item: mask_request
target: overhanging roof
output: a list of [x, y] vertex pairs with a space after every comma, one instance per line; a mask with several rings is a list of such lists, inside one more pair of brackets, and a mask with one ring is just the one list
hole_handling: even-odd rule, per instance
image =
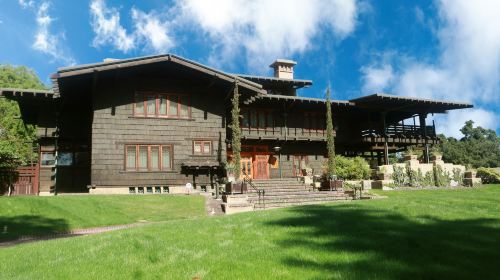
[[55, 93], [51, 90], [28, 89], [13, 88], [0, 88], [0, 96], [7, 96], [18, 97], [16, 96], [24, 97], [28, 96], [35, 97], [46, 97], [52, 98], [54, 94]]
[[[326, 99], [318, 98], [303, 97], [295, 96], [280, 95], [270, 94], [266, 94], [258, 97], [257, 99], [281, 100], [286, 100], [299, 102], [304, 103], [321, 103], [326, 104]], [[351, 102], [344, 100], [331, 100], [332, 104], [348, 106], [352, 106], [353, 105]]]
[[[67, 67], [59, 68], [57, 74], [53, 75], [54, 86], [57, 86], [57, 79], [74, 76], [93, 73], [103, 71], [122, 69], [137, 66], [161, 62], [172, 62], [213, 76], [229, 82], [233, 82], [238, 81], [239, 85], [260, 94], [267, 93], [260, 84], [251, 81], [236, 75], [230, 74], [184, 58], [171, 54], [163, 54], [161, 55], [147, 56], [128, 59], [111, 60], [98, 63], [80, 65]], [[58, 88], [53, 90], [58, 92]]]
[[427, 112], [431, 113], [434, 112], [443, 112], [447, 110], [471, 108], [474, 106], [471, 103], [428, 99], [426, 98], [421, 98], [398, 96], [382, 93], [375, 94], [349, 100], [357, 106], [367, 108], [372, 108], [391, 111], [396, 110], [407, 110]]
[[286, 86], [296, 88], [308, 87], [312, 85], [313, 84], [312, 80], [290, 79], [278, 78], [274, 77], [260, 76], [240, 74], [235, 74], [238, 76], [247, 80], [249, 80], [260, 84], [264, 86], [264, 87], [275, 86]]

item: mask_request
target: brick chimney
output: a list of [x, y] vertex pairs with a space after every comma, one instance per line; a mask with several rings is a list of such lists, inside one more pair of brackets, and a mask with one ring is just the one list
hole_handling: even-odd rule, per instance
[[297, 63], [297, 62], [290, 60], [282, 59], [278, 59], [269, 66], [274, 69], [274, 77], [278, 78], [289, 79], [293, 79], [293, 68]]

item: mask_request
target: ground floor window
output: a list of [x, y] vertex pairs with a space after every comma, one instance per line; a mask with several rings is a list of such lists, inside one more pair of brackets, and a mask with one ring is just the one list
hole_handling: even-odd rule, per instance
[[125, 145], [125, 170], [132, 171], [166, 171], [172, 169], [172, 145], [155, 145], [137, 144], [132, 145]]
[[212, 154], [212, 142], [207, 140], [195, 140], [197, 141], [193, 141], [193, 154], [198, 155], [208, 155]]

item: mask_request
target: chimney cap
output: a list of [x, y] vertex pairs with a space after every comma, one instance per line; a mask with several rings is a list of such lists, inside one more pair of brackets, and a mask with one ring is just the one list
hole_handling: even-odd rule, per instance
[[297, 62], [292, 60], [284, 59], [277, 59], [268, 67], [274, 68], [278, 65], [286, 65], [293, 66], [297, 64]]

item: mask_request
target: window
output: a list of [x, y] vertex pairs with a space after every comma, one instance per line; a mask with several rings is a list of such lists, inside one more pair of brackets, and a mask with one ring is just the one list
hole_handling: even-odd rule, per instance
[[41, 165], [44, 166], [51, 166], [55, 165], [55, 153], [53, 152], [41, 152]]
[[244, 129], [251, 129], [249, 128], [265, 130], [266, 129], [271, 129], [271, 130], [275, 127], [274, 120], [274, 113], [270, 111], [258, 110], [242, 110], [242, 118], [240, 126]]
[[125, 170], [130, 171], [160, 171], [171, 170], [172, 166], [171, 153], [172, 155], [172, 146], [168, 145], [144, 145], [125, 145]]
[[169, 94], [149, 94], [137, 93], [135, 97], [134, 109], [133, 111], [134, 116], [145, 117], [181, 118], [189, 118], [190, 116], [189, 98], [187, 95]]
[[58, 155], [57, 165], [60, 166], [69, 166], [73, 165], [73, 153], [69, 152], [59, 152]]
[[304, 131], [310, 133], [322, 133], [325, 131], [326, 125], [326, 120], [324, 115], [317, 113], [308, 112], [304, 113]]
[[210, 141], [193, 141], [193, 153], [199, 155], [210, 155], [212, 152], [212, 142]]

